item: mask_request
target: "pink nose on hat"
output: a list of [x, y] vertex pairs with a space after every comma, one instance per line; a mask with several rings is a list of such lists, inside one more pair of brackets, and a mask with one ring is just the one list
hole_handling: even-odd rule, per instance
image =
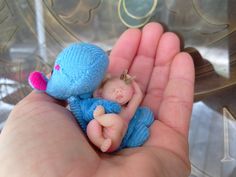
[[56, 70], [60, 70], [60, 65], [57, 64], [55, 67]]

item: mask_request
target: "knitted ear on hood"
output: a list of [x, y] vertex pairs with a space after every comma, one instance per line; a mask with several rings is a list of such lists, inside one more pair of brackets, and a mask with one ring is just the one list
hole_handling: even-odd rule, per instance
[[47, 84], [48, 80], [44, 74], [40, 72], [36, 71], [35, 71], [31, 73], [30, 74], [28, 78], [28, 81], [31, 87], [36, 90], [41, 91], [46, 91]]

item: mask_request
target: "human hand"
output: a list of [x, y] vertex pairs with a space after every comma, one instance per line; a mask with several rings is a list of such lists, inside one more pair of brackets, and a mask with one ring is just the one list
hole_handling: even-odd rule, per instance
[[109, 71], [115, 75], [120, 75], [125, 69], [129, 68], [129, 75], [136, 75], [136, 80], [145, 94], [142, 105], [150, 107], [154, 113], [156, 118], [151, 128], [151, 135], [149, 139], [142, 147], [136, 148], [125, 149], [113, 154], [100, 153], [90, 145], [75, 121], [71, 113], [66, 109], [64, 104], [53, 99], [46, 94], [33, 92], [20, 102], [14, 109], [10, 115], [0, 137], [0, 176], [21, 176], [69, 177], [110, 176], [127, 176], [144, 177], [168, 176], [181, 177], [188, 176], [190, 171], [190, 166], [188, 154], [188, 137], [189, 121], [191, 113], [193, 98], [194, 72], [193, 63], [189, 55], [180, 51], [180, 43], [178, 38], [175, 34], [167, 32], [163, 34], [163, 29], [158, 23], [150, 23], [144, 27], [142, 31], [135, 29], [129, 29], [122, 35], [114, 47], [110, 57], [110, 67]]
[[[145, 95], [142, 104], [144, 106], [148, 106], [154, 113], [156, 119], [151, 128], [151, 135], [149, 139], [142, 148], [138, 148], [135, 153], [131, 153], [137, 158], [135, 162], [138, 163], [138, 156], [142, 153], [142, 157], [148, 161], [144, 164], [140, 159], [140, 163], [150, 170], [158, 172], [154, 176], [188, 176], [190, 172], [190, 167], [188, 147], [188, 140], [189, 122], [191, 115], [193, 101], [194, 85], [194, 67], [192, 59], [190, 55], [184, 52], [180, 52], [180, 40], [175, 34], [168, 32], [163, 33], [163, 28], [158, 24], [154, 23], [150, 23], [143, 28], [142, 33], [135, 29], [131, 29], [121, 36], [113, 50], [110, 57], [110, 72], [113, 72], [113, 75], [119, 75], [123, 70], [128, 69], [131, 76], [136, 76], [136, 80]], [[116, 64], [119, 60], [119, 65]]]

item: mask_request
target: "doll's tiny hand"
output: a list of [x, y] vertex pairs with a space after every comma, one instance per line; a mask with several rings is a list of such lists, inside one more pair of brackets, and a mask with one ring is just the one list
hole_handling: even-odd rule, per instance
[[141, 99], [143, 98], [143, 94], [141, 89], [137, 82], [133, 81], [132, 83], [134, 90], [134, 96], [137, 97]]
[[99, 105], [98, 105], [94, 111], [93, 114], [94, 119], [95, 118], [104, 114], [105, 114], [105, 111], [103, 106]]
[[103, 99], [99, 99], [98, 101], [94, 103], [91, 107], [93, 111], [95, 110], [98, 105], [100, 105], [104, 107], [105, 111], [105, 113], [119, 113], [121, 110], [121, 106], [117, 103], [116, 102]]

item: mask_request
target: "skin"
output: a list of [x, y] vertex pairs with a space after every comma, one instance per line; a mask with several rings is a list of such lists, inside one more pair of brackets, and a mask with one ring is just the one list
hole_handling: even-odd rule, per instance
[[127, 84], [119, 78], [115, 77], [116, 78], [109, 79], [103, 84], [104, 85], [95, 92], [94, 96], [100, 97], [105, 99], [119, 103], [122, 107], [121, 111], [118, 115], [116, 114], [105, 114], [104, 108], [101, 106], [97, 107], [94, 112], [94, 120], [90, 121], [87, 127], [87, 134], [90, 141], [99, 148], [103, 152], [112, 152], [116, 150], [120, 145], [123, 138], [127, 130], [129, 121], [131, 120], [135, 113], [142, 100], [143, 96], [141, 89], [135, 81], [129, 84]]
[[188, 147], [188, 134], [193, 100], [194, 80], [194, 68], [192, 59], [188, 54], [180, 51], [180, 40], [174, 33], [168, 32], [163, 32], [163, 28], [160, 24], [154, 23], [149, 23], [142, 30], [136, 29], [129, 29], [123, 33], [112, 50], [110, 57], [110, 65], [109, 72], [118, 76], [123, 72], [125, 68], [129, 68], [130, 75], [136, 76], [136, 80], [145, 94], [142, 105], [148, 106], [155, 112], [156, 120], [151, 127], [151, 135], [149, 139], [142, 147], [123, 150], [115, 154], [109, 154], [98, 152], [90, 145], [79, 128], [70, 112], [66, 109], [64, 104], [55, 100], [43, 93], [37, 93], [33, 92], [21, 101], [12, 111], [0, 136], [0, 176], [15, 177], [23, 177], [27, 176], [36, 177], [91, 177], [110, 176], [117, 177], [121, 176], [132, 177], [187, 177], [190, 172], [190, 167]]

